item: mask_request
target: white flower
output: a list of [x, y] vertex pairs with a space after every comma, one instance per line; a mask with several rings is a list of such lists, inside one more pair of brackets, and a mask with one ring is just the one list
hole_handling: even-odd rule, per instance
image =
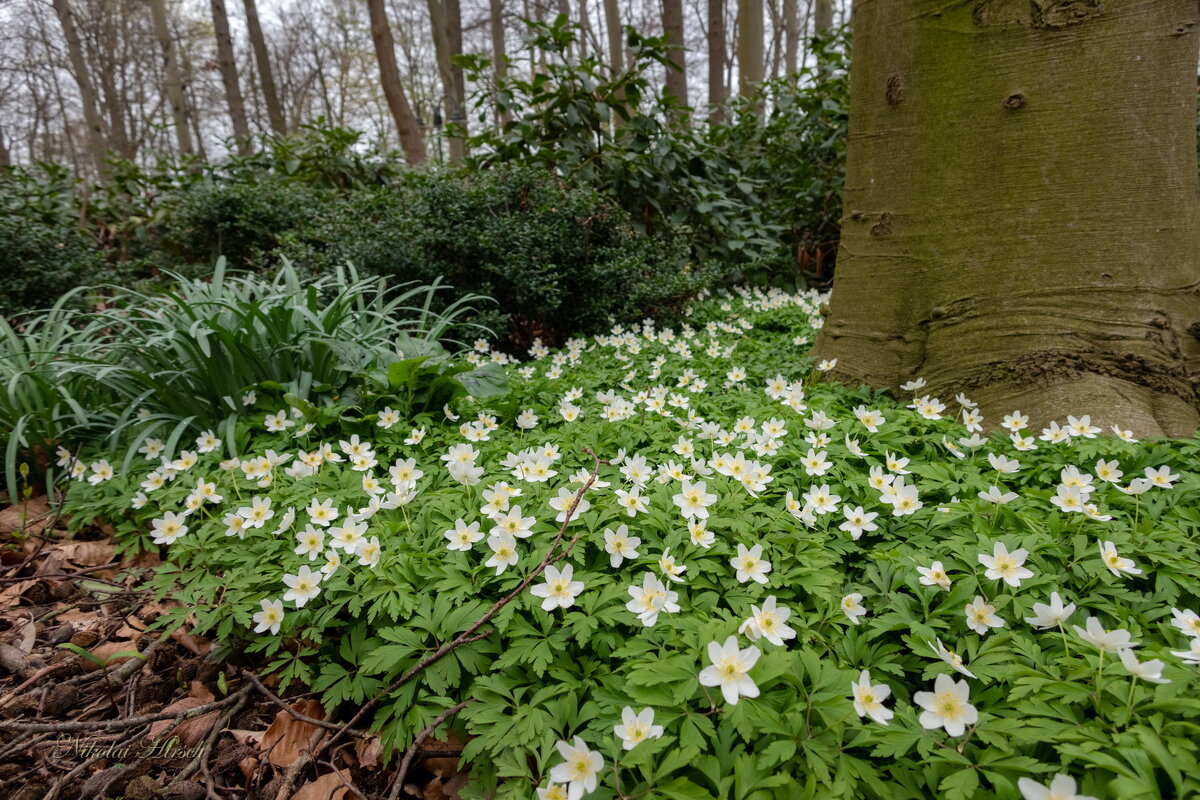
[[544, 598], [542, 605], [543, 610], [550, 611], [556, 608], [570, 608], [574, 603], [575, 599], [585, 588], [584, 583], [580, 581], [573, 581], [573, 566], [569, 564], [560, 569], [552, 565], [548, 565], [544, 571], [545, 582], [531, 587], [530, 591], [534, 596]]
[[860, 674], [858, 681], [851, 683], [853, 702], [856, 713], [861, 717], [868, 716], [877, 723], [884, 725], [888, 725], [890, 719], [894, 716], [894, 712], [883, 705], [883, 701], [887, 699], [891, 693], [890, 687], [884, 684], [878, 684], [872, 685], [869, 671], [864, 669]]
[[966, 667], [962, 657], [955, 652], [946, 648], [939, 638], [933, 643], [927, 643], [938, 657], [948, 664], [959, 673], [972, 678], [977, 677]]
[[261, 610], [253, 615], [253, 621], [256, 625], [254, 633], [262, 633], [269, 630], [272, 635], [278, 634], [284, 615], [283, 604], [282, 600], [272, 600], [262, 599], [260, 602]]
[[482, 539], [484, 535], [480, 529], [480, 523], [477, 521], [467, 525], [461, 517], [455, 520], [455, 529], [444, 531], [444, 536], [448, 540], [447, 549], [454, 551], [465, 551], [470, 550], [472, 545]]
[[785, 624], [791, 613], [790, 608], [776, 606], [776, 597], [772, 595], [764, 600], [762, 607], [751, 605], [751, 617], [744, 621], [738, 631], [752, 641], [764, 638], [776, 646], [783, 646], [785, 640], [795, 638], [796, 634], [794, 630]]
[[1072, 626], [1074, 631], [1081, 639], [1095, 647], [1103, 653], [1110, 652], [1117, 652], [1121, 650], [1136, 647], [1137, 643], [1131, 641], [1131, 635], [1129, 631], [1124, 629], [1116, 629], [1111, 631], [1104, 629], [1099, 620], [1091, 615], [1086, 622], [1086, 629], [1076, 626]]
[[707, 528], [704, 520], [690, 520], [688, 526], [690, 543], [706, 549], [712, 546], [715, 541], [715, 534]]
[[1173, 655], [1178, 657], [1187, 663], [1200, 665], [1200, 637], [1190, 639], [1190, 649], [1181, 651], [1171, 651]]
[[919, 715], [919, 722], [926, 729], [944, 728], [950, 736], [960, 736], [964, 734], [966, 726], [975, 724], [978, 720], [978, 711], [969, 701], [969, 686], [966, 680], [956, 681], [946, 674], [940, 674], [935, 678], [934, 691], [916, 692], [913, 696], [913, 702], [925, 710]]
[[624, 559], [632, 559], [638, 557], [637, 547], [641, 542], [640, 538], [629, 536], [628, 525], [620, 524], [615, 531], [608, 529], [604, 529], [605, 550], [610, 556], [610, 566], [617, 569]]
[[1072, 437], [1077, 436], [1085, 438], [1096, 438], [1096, 435], [1102, 430], [1098, 427], [1092, 426], [1089, 415], [1084, 415], [1079, 418], [1069, 415], [1067, 418], [1067, 427]]
[[1025, 549], [1018, 549], [1009, 553], [1006, 545], [1002, 542], [997, 542], [994, 546], [993, 555], [978, 554], [978, 561], [987, 568], [985, 576], [990, 579], [1003, 581], [1013, 587], [1019, 587], [1021, 581], [1033, 576], [1033, 572], [1023, 566], [1028, 554]]
[[1142, 575], [1142, 570], [1136, 567], [1135, 562], [1131, 559], [1119, 556], [1115, 544], [1110, 541], [1100, 541], [1099, 546], [1099, 551], [1104, 564], [1111, 573], [1119, 578], [1125, 575]]
[[[298, 555], [306, 555], [310, 561], [316, 559], [320, 553], [324, 543], [324, 531], [315, 528], [311, 525], [307, 525], [304, 530], [296, 533], [298, 545], [293, 552]], [[233, 519], [241, 519], [239, 516]]]
[[668, 579], [678, 583], [683, 582], [682, 573], [686, 571], [687, 567], [677, 563], [675, 558], [669, 554], [669, 548], [666, 548], [658, 560], [658, 565]]
[[877, 512], [866, 512], [861, 505], [853, 508], [847, 504], [842, 506], [842, 511], [847, 521], [839, 525], [839, 529], [850, 533], [852, 539], [858, 540], [864, 532], [876, 531], [878, 527], [873, 521], [879, 516]]
[[522, 430], [531, 430], [537, 427], [539, 420], [533, 409], [526, 409], [520, 413], [516, 419], [516, 426]]
[[645, 708], [639, 713], [635, 713], [631, 707], [627, 706], [622, 709], [622, 723], [614, 727], [614, 734], [623, 741], [623, 749], [631, 750], [638, 744], [650, 738], [659, 738], [665, 733], [662, 725], [654, 725], [654, 712], [652, 708]]
[[632, 599], [626, 604], [626, 608], [637, 616], [646, 627], [653, 627], [660, 612], [677, 613], [680, 609], [677, 603], [678, 593], [668, 590], [659, 578], [652, 573], [644, 573], [642, 586], [630, 586], [627, 590]]
[[559, 523], [566, 522], [569, 515], [572, 519], [577, 518], [591, 508], [590, 501], [581, 496], [576, 500], [576, 492], [566, 488], [561, 488], [557, 496], [547, 502], [551, 507], [559, 512], [555, 519]]
[[1011, 474], [1017, 472], [1020, 466], [1020, 462], [1014, 459], [1011, 459], [1003, 455], [988, 453], [988, 459], [990, 464], [996, 471], [1004, 474]]
[[310, 600], [316, 597], [320, 592], [319, 584], [322, 578], [322, 573], [313, 573], [307, 565], [302, 565], [295, 575], [285, 574], [282, 579], [284, 584], [289, 587], [282, 599], [286, 601], [294, 601], [297, 608], [301, 608]]
[[1005, 627], [1005, 621], [995, 614], [996, 609], [993, 605], [986, 603], [982, 597], [977, 595], [972, 603], [965, 605], [965, 614], [968, 627], [980, 635], [986, 635], [991, 628]]
[[1172, 625], [1178, 628], [1185, 636], [1192, 637], [1200, 637], [1200, 614], [1194, 611], [1185, 609], [1172, 608], [1171, 612], [1173, 616]]
[[506, 512], [497, 514], [492, 517], [494, 526], [489, 533], [494, 534], [507, 534], [515, 538], [529, 538], [532, 534], [532, 528], [537, 518], [523, 516], [522, 506], [514, 505]]
[[623, 508], [629, 517], [634, 517], [638, 514], [647, 510], [645, 499], [641, 497], [639, 487], [635, 486], [629, 491], [618, 489], [615, 493], [617, 500], [619, 506]]
[[487, 544], [494, 554], [485, 562], [485, 566], [496, 568], [496, 575], [503, 573], [508, 567], [516, 564], [518, 559], [516, 551], [516, 541], [509, 533], [493, 534], [487, 538]]
[[381, 549], [378, 537], [372, 537], [368, 540], [364, 539], [359, 542], [353, 554], [359, 557], [359, 565], [364, 566], [373, 567], [378, 564], [381, 554]]
[[1119, 464], [1115, 459], [1107, 462], [1100, 458], [1096, 463], [1094, 471], [1096, 476], [1103, 481], [1114, 484], [1118, 482], [1124, 474], [1119, 468]]
[[921, 576], [919, 580], [922, 585], [936, 585], [945, 590], [949, 590], [951, 586], [951, 580], [948, 576], [941, 561], [935, 561], [928, 567], [917, 567], [918, 571]]
[[422, 427], [412, 429], [409, 435], [404, 441], [405, 444], [414, 445], [419, 444], [424, 438], [426, 434], [426, 429]]
[[568, 800], [580, 800], [584, 794], [595, 790], [597, 783], [597, 775], [603, 769], [604, 761], [600, 753], [590, 750], [581, 737], [576, 736], [573, 746], [564, 741], [557, 741], [555, 747], [566, 761], [551, 768], [550, 779], [558, 783], [566, 783], [568, 787]]
[[152, 520], [153, 536], [153, 543], [171, 545], [188, 532], [188, 527], [183, 524], [184, 516], [173, 512], [165, 512], [162, 518]]
[[860, 604], [864, 596], [860, 593], [852, 593], [843, 597], [840, 603], [841, 610], [846, 615], [850, 622], [856, 625], [859, 624], [858, 617], [865, 615], [868, 611]]
[[988, 502], [999, 504], [1006, 504], [1017, 498], [1017, 493], [1013, 492], [1002, 492], [997, 486], [991, 486], [988, 491], [978, 493], [979, 498]]
[[1032, 609], [1034, 616], [1025, 618], [1025, 622], [1040, 629], [1046, 629], [1060, 626], [1076, 612], [1076, 605], [1071, 603], [1064, 606], [1062, 599], [1057, 592], [1052, 592], [1050, 598], [1050, 604], [1034, 603]]
[[1132, 649], [1121, 649], [1118, 654], [1123, 665], [1129, 673], [1139, 679], [1158, 684], [1168, 684], [1171, 680], [1162, 678], [1162, 671], [1165, 666], [1163, 661], [1156, 659], [1139, 662]]
[[1163, 466], [1156, 468], [1146, 467], [1144, 471], [1145, 478], [1154, 486], [1164, 488], [1171, 488], [1173, 483], [1181, 477], [1177, 474], [1172, 474], [1169, 466]]
[[1098, 800], [1094, 797], [1076, 794], [1077, 785], [1075, 779], [1065, 774], [1058, 773], [1048, 785], [1044, 785], [1032, 779], [1023, 777], [1018, 780], [1018, 787], [1024, 800]]
[[705, 481], [694, 482], [683, 480], [680, 493], [673, 496], [673, 501], [685, 518], [707, 519], [709, 515], [708, 506], [712, 505], [718, 498], [716, 494], [708, 493]]
[[759, 696], [759, 689], [748, 673], [760, 656], [760, 650], [754, 645], [739, 650], [736, 636], [729, 636], [723, 644], [713, 641], [708, 644], [707, 653], [712, 665], [703, 669], [698, 676], [702, 686], [719, 686], [727, 703], [735, 705], [742, 696], [753, 698]]
[[732, 558], [730, 563], [736, 571], [736, 580], [740, 583], [744, 583], [750, 579], [761, 584], [767, 584], [767, 575], [771, 570], [771, 564], [762, 558], [763, 548], [761, 544], [757, 544], [747, 550], [744, 544], [739, 543], [736, 556]]

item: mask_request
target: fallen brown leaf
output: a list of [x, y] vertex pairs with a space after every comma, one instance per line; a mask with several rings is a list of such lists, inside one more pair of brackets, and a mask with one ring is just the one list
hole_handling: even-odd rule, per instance
[[[170, 730], [172, 736], [178, 736], [183, 747], [191, 747], [203, 740], [211, 730], [220, 712], [214, 711], [178, 723], [174, 720], [160, 720], [152, 723], [148, 736], [155, 740]], [[214, 701], [214, 696], [200, 681], [192, 681], [188, 696], [166, 706], [162, 711], [182, 713]]]
[[355, 753], [361, 767], [368, 769], [374, 769], [379, 767], [382, 748], [381, 738], [377, 736], [368, 736], [355, 740]]
[[344, 800], [349, 791], [342, 779], [333, 773], [326, 773], [316, 780], [302, 786], [296, 793], [292, 795], [291, 800]]
[[201, 637], [196, 637], [184, 631], [183, 628], [178, 628], [170, 633], [170, 638], [195, 655], [200, 656], [206, 655], [213, 646], [211, 642]]
[[24, 592], [33, 587], [37, 582], [33, 580], [26, 580], [17, 582], [0, 591], [0, 611], [17, 607]]
[[23, 531], [28, 534], [36, 534], [41, 533], [51, 519], [50, 509], [47, 497], [42, 495], [33, 498], [0, 511], [0, 533], [19, 532]]
[[[318, 730], [316, 726], [298, 719], [286, 712], [280, 711], [264, 734], [260, 747], [269, 754], [268, 758], [272, 764], [278, 767], [289, 767], [299, 756], [301, 751], [308, 747], [313, 734]], [[320, 703], [314, 700], [301, 700], [291, 705], [293, 710], [306, 716], [323, 720], [325, 716], [323, 708]]]
[[60, 543], [57, 548], [69, 561], [79, 567], [91, 567], [111, 563], [114, 559], [115, 546], [109, 543], [97, 541], [73, 541]]
[[100, 664], [90, 659], [81, 659], [83, 667], [89, 671], [100, 669], [102, 663], [110, 667], [123, 663], [131, 659], [133, 655], [125, 655], [114, 658], [116, 654], [124, 652], [133, 653], [137, 652], [136, 641], [108, 641], [94, 647], [88, 650]]
[[225, 729], [223, 732], [230, 734], [238, 745], [244, 745], [259, 746], [262, 740], [265, 731], [255, 731], [243, 729]]

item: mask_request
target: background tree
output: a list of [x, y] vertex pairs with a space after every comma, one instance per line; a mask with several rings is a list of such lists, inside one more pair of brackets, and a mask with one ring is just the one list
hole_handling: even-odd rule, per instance
[[848, 164], [838, 277], [817, 354], [838, 360], [836, 375], [844, 380], [891, 388], [920, 375], [941, 398], [965, 391], [990, 416], [1020, 408], [1037, 424], [1069, 414], [1090, 414], [1094, 422], [1119, 424], [1144, 435], [1189, 435], [1197, 429], [1197, 377], [1200, 373], [1200, 224], [1196, 155], [1196, 74], [1200, 28], [1195, 0], [1119, 0], [1101, 3], [947, 4], [935, 0], [856, 2]]
[[164, 0], [150, 0], [150, 7], [156, 35], [162, 51], [165, 76], [164, 86], [171, 112], [174, 133], [176, 137], [178, 152], [182, 155], [193, 155], [193, 149], [187, 114], [183, 83], [183, 75], [179, 65], [173, 36], [168, 21]]
[[366, 0], [371, 22], [371, 32], [379, 65], [380, 82], [400, 138], [401, 145], [410, 164], [417, 164], [425, 161], [426, 155], [422, 133], [404, 91], [396, 58], [394, 41], [387, 18], [383, 0]]
[[250, 133], [244, 101], [239, 82], [237, 65], [229, 25], [228, 16], [224, 0], [210, 0], [219, 66], [234, 135], [239, 151], [243, 154], [248, 154], [251, 148]]
[[271, 130], [277, 134], [284, 134], [287, 129], [275, 84], [269, 51], [260, 22], [255, 0], [243, 0], [246, 17], [248, 35], [255, 58], [259, 80], [259, 85], [268, 114]]
[[681, 108], [686, 108], [689, 104], [686, 65], [686, 53], [684, 31], [684, 16], [682, 0], [662, 0], [662, 23], [665, 37], [669, 46], [675, 48], [670, 54], [670, 61], [674, 68], [668, 68], [665, 73], [666, 92], [676, 100]]
[[746, 97], [753, 96], [758, 85], [764, 79], [764, 39], [763, 0], [738, 0], [738, 39], [737, 46], [739, 95]]

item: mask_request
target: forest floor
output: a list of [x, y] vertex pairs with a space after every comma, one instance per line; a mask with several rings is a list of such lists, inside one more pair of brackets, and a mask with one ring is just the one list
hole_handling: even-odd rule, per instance
[[[187, 626], [166, 632], [148, 630], [171, 603], [154, 601], [141, 581], [157, 563], [156, 554], [119, 558], [109, 528], [89, 528], [69, 539], [56, 510], [43, 495], [0, 512], [0, 562], [0, 795], [11, 800], [84, 800], [119, 797], [129, 800], [226, 798], [320, 800], [407, 796], [435, 800], [454, 797], [467, 776], [457, 770], [458, 744], [425, 741], [402, 787], [396, 786], [397, 760], [382, 765], [379, 738], [330, 721], [310, 694], [294, 692], [284, 699], [275, 694], [272, 677], [259, 681], [235, 653], [215, 649], [212, 641], [189, 634]], [[325, 776], [311, 781], [305, 749], [342, 730], [342, 742], [322, 756]]]

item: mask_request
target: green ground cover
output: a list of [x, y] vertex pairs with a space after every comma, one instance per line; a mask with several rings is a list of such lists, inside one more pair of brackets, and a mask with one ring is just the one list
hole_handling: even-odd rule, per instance
[[[278, 384], [242, 385], [235, 417], [196, 439], [147, 436], [135, 457], [85, 447], [68, 500], [74, 520], [111, 519], [127, 547], [163, 547], [172, 561], [154, 578], [161, 592], [182, 603], [176, 619], [191, 614], [227, 657], [245, 659], [311, 690], [345, 718], [378, 696], [372, 725], [401, 750], [437, 717], [467, 701], [443, 726], [462, 741], [472, 777], [464, 798], [908, 798], [1185, 797], [1200, 792], [1199, 736], [1200, 564], [1197, 440], [1134, 442], [1073, 418], [1042, 431], [1024, 429], [1018, 412], [988, 436], [968, 398], [928, 398], [918, 386], [902, 399], [824, 383], [805, 352], [821, 319], [817, 293], [741, 291], [697, 301], [673, 329], [645, 321], [551, 350], [536, 345], [526, 363], [480, 348], [457, 358], [417, 348], [376, 364], [338, 392], [305, 396]], [[454, 377], [486, 361], [501, 364], [505, 378], [465, 386]]]

